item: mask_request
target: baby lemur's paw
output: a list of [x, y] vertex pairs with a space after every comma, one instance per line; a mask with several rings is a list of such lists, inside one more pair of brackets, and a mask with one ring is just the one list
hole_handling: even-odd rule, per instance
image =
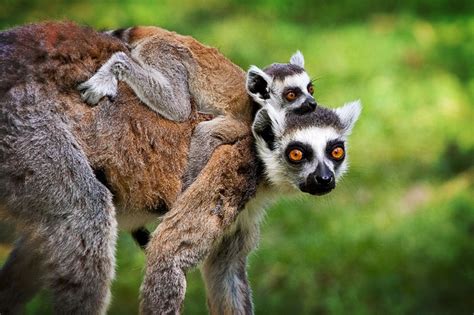
[[130, 64], [128, 60], [128, 56], [127, 56], [123, 53], [119, 52], [121, 53], [116, 53], [114, 56], [114, 61], [115, 61], [111, 66], [111, 71], [118, 80], [123, 80], [125, 76], [125, 74], [129, 72], [130, 70]]
[[112, 98], [116, 97], [117, 91], [117, 80], [114, 76], [110, 71], [104, 71], [100, 70], [88, 80], [78, 86], [78, 90], [80, 91], [82, 100], [91, 105], [96, 105], [102, 97], [106, 96]]

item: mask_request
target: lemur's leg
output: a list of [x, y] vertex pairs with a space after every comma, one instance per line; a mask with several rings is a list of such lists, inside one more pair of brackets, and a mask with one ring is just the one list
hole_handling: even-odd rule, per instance
[[[103, 96], [115, 97], [117, 93], [117, 89], [118, 81], [122, 81], [129, 85], [142, 102], [161, 115], [166, 118], [175, 121], [183, 121], [189, 118], [191, 111], [191, 96], [189, 92], [187, 72], [185, 68], [177, 72], [179, 77], [170, 78], [166, 72], [162, 72], [152, 67], [139, 63], [123, 52], [117, 52], [87, 81], [81, 84], [78, 88], [81, 92], [83, 100], [92, 105], [96, 105]], [[184, 66], [177, 64], [170, 64], [169, 68], [178, 68]], [[177, 62], [170, 59], [170, 63]]]
[[250, 130], [248, 124], [243, 123], [241, 120], [226, 116], [219, 116], [209, 121], [205, 121], [198, 124], [194, 131], [191, 141], [188, 159], [188, 166], [183, 178], [183, 182], [182, 189], [183, 191], [190, 186], [207, 163], [216, 148], [222, 144], [232, 144], [249, 134]]
[[42, 286], [42, 276], [44, 273], [42, 266], [42, 261], [40, 256], [36, 250], [34, 244], [30, 244], [24, 236], [16, 242], [13, 250], [10, 254], [7, 260], [0, 271], [0, 314], [24, 314], [24, 306], [35, 294]]
[[[247, 278], [246, 266], [247, 264], [247, 256], [257, 245], [259, 234], [258, 219], [254, 218], [249, 218], [247, 226], [239, 224], [232, 233], [224, 236], [217, 246], [213, 250], [206, 259], [201, 271], [206, 284], [208, 304], [210, 314], [216, 315], [225, 314], [253, 314], [253, 307], [251, 295], [251, 290]], [[247, 213], [242, 213], [241, 216], [248, 215]]]
[[[51, 114], [25, 123], [35, 128], [21, 130], [20, 134], [11, 134], [15, 145], [5, 148], [0, 170], [2, 204], [7, 210], [7, 214], [29, 238], [29, 243], [33, 245], [42, 260], [36, 263], [41, 264], [46, 286], [52, 291], [55, 314], [104, 314], [108, 305], [110, 293], [110, 285], [114, 275], [116, 232], [115, 210], [113, 206], [111, 193], [96, 178], [84, 153], [67, 128], [63, 126], [61, 118], [54, 118]], [[31, 290], [28, 286], [17, 290]], [[30, 264], [25, 261], [25, 268]], [[23, 270], [27, 275], [30, 270]]]
[[217, 148], [208, 163], [191, 186], [181, 194], [170, 212], [166, 214], [153, 236], [147, 249], [147, 266], [144, 281], [141, 288], [141, 313], [146, 314], [179, 314], [184, 297], [186, 286], [185, 272], [189, 269], [194, 267], [206, 257], [215, 243], [235, 220], [240, 210], [255, 190], [257, 177], [254, 156], [252, 152], [252, 139], [248, 137], [232, 145], [223, 145]]
[[[201, 122], [196, 128], [192, 137], [188, 159], [188, 167], [183, 177], [183, 182], [182, 189], [183, 191], [189, 187], [199, 174], [206, 164], [214, 151], [219, 145], [226, 144], [232, 144], [247, 135], [249, 131], [249, 127], [240, 120], [225, 116], [219, 116], [209, 121]], [[148, 244], [150, 236], [150, 232], [143, 227], [132, 232], [132, 236], [141, 248], [145, 249]]]

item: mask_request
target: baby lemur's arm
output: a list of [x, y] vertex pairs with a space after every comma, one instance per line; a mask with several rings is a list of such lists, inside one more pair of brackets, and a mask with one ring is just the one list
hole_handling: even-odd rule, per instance
[[118, 81], [122, 81], [128, 84], [139, 98], [143, 102], [153, 110], [168, 119], [175, 121], [183, 121], [189, 118], [191, 111], [191, 96], [189, 92], [187, 71], [185, 67], [178, 63], [168, 65], [172, 71], [159, 71], [151, 67], [137, 61], [123, 52], [118, 52], [113, 55], [91, 78], [79, 86], [83, 100], [92, 105], [97, 104], [102, 97], [107, 96], [112, 98], [116, 96]]

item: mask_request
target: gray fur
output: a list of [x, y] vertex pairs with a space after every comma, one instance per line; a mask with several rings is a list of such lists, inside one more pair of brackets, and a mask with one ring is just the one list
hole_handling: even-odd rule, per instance
[[[55, 99], [53, 95], [48, 94], [34, 85], [16, 86], [0, 99], [0, 206], [0, 216], [3, 210], [17, 224], [25, 240], [18, 242], [9, 260], [0, 273], [0, 284], [22, 287], [23, 293], [15, 295], [0, 288], [0, 310], [14, 311], [21, 308], [24, 302], [39, 289], [38, 278], [40, 274], [52, 290], [55, 314], [104, 314], [110, 296], [109, 287], [114, 275], [116, 230], [115, 213], [110, 192], [96, 179], [85, 156], [64, 122], [65, 117], [58, 114], [57, 104], [39, 100]], [[24, 272], [39, 272], [28, 280], [22, 279]], [[27, 248], [25, 243], [34, 243], [34, 252], [26, 254]], [[33, 265], [30, 270], [19, 270]]]
[[187, 71], [185, 67], [177, 62], [172, 66], [172, 61], [161, 71], [156, 70], [155, 68], [143, 65], [123, 52], [117, 52], [89, 79], [77, 88], [82, 91], [82, 98], [88, 103], [92, 105], [97, 104], [102, 97], [107, 96], [114, 98], [117, 93], [117, 89], [118, 81], [123, 81], [129, 85], [141, 100], [153, 110], [168, 119], [176, 121], [183, 121], [189, 118], [191, 111], [191, 97], [189, 93]]
[[239, 134], [246, 134], [241, 132], [241, 131], [247, 127], [239, 121], [231, 117], [223, 116], [219, 116], [211, 120], [199, 123], [195, 129], [191, 141], [188, 159], [188, 167], [183, 177], [182, 190], [186, 190], [196, 178], [207, 163], [215, 149], [220, 145], [225, 144], [232, 144], [239, 140]]
[[253, 314], [253, 307], [251, 289], [247, 277], [246, 266], [247, 268], [247, 257], [252, 250], [257, 246], [259, 234], [259, 229], [258, 222], [251, 222], [255, 224], [248, 226], [237, 222], [235, 230], [224, 236], [213, 249], [206, 259], [202, 268], [202, 273], [206, 286], [209, 310], [213, 314]]
[[42, 276], [44, 273], [44, 260], [40, 255], [33, 244], [29, 244], [27, 238], [23, 237], [14, 244], [14, 249], [9, 255], [8, 259], [0, 271], [0, 314], [20, 314], [24, 313], [24, 305], [41, 289], [43, 282]]
[[215, 119], [198, 124], [191, 140], [188, 162], [188, 167], [184, 176], [182, 188], [184, 190], [191, 185], [191, 184], [196, 178], [207, 163], [216, 147], [222, 144], [222, 140], [213, 134], [213, 128], [218, 124], [222, 123], [220, 118], [215, 118]]
[[274, 63], [262, 70], [268, 75], [276, 79], [281, 81], [282, 80], [286, 77], [305, 72], [305, 69], [298, 65], [292, 64], [288, 64]]
[[302, 68], [304, 68], [304, 58], [301, 52], [298, 50], [296, 53], [291, 56], [290, 60], [290, 64], [293, 64], [298, 66]]
[[325, 127], [329, 126], [334, 128], [338, 130], [342, 130], [344, 126], [336, 112], [328, 108], [318, 106], [313, 112], [302, 115], [287, 114], [286, 116], [285, 133], [293, 132], [298, 129], [302, 129], [310, 127]]

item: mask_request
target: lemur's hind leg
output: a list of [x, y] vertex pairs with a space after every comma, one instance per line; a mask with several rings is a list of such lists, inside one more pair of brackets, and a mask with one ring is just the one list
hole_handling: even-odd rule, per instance
[[123, 52], [117, 52], [87, 81], [78, 86], [83, 100], [92, 105], [97, 104], [102, 97], [107, 96], [113, 98], [116, 96], [117, 92], [118, 81], [122, 81], [129, 85], [142, 102], [161, 115], [166, 118], [175, 121], [183, 121], [189, 118], [191, 111], [191, 96], [189, 92], [187, 72], [184, 66], [171, 59], [169, 66], [172, 72], [160, 71], [152, 67], [138, 62]]
[[191, 141], [188, 159], [188, 167], [183, 177], [183, 182], [182, 189], [183, 191], [190, 186], [207, 163], [214, 151], [219, 145], [226, 144], [232, 144], [249, 134], [250, 130], [247, 124], [244, 123], [240, 120], [227, 116], [219, 116], [209, 121], [205, 121], [198, 124], [194, 131]]
[[153, 236], [147, 249], [147, 266], [144, 280], [141, 289], [141, 314], [179, 314], [185, 293], [186, 285], [185, 273], [189, 269], [194, 267], [208, 255], [216, 241], [221, 237], [226, 229], [233, 223], [245, 203], [255, 190], [256, 182], [256, 168], [252, 153], [252, 142], [250, 137], [237, 142], [233, 145], [223, 145], [217, 148], [209, 161], [198, 177], [188, 189], [182, 193], [170, 211], [164, 217]]
[[[0, 198], [8, 216], [28, 238], [29, 243], [38, 252], [44, 283], [52, 292], [55, 314], [104, 314], [108, 305], [110, 294], [110, 286], [114, 275], [116, 232], [115, 210], [113, 206], [111, 193], [96, 178], [83, 151], [63, 124], [60, 117], [52, 117], [48, 114], [27, 122], [28, 116], [21, 116], [22, 122], [29, 125], [30, 129], [12, 129], [5, 140], [16, 145], [2, 147], [0, 169]], [[19, 282], [16, 289], [20, 292], [30, 292], [34, 289], [31, 284]], [[30, 262], [25, 259], [21, 272], [28, 276]], [[2, 273], [2, 277], [8, 277], [7, 273]], [[0, 283], [6, 281], [0, 278]]]
[[20, 314], [24, 313], [24, 306], [37, 292], [42, 286], [44, 271], [42, 260], [34, 245], [30, 243], [24, 235], [16, 242], [13, 250], [10, 254], [7, 260], [0, 271], [0, 314]]

